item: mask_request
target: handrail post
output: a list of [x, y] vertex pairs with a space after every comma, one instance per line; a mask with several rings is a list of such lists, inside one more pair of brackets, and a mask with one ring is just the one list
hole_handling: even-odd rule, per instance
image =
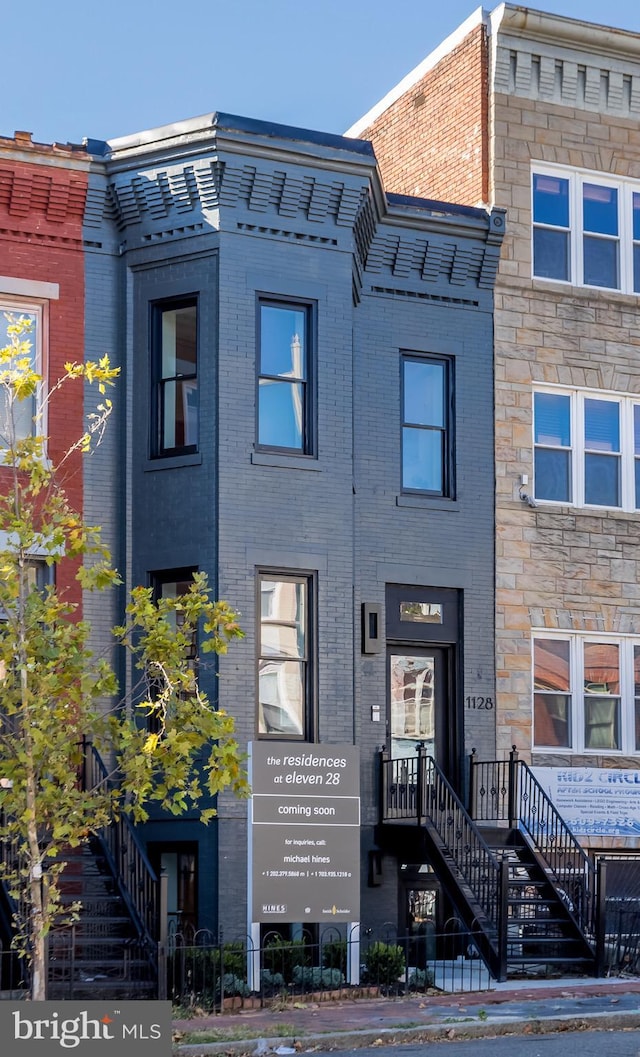
[[382, 746], [379, 752], [380, 765], [379, 776], [379, 821], [384, 822], [387, 817], [386, 807], [388, 802], [388, 767], [389, 753], [386, 746]]
[[497, 977], [499, 983], [507, 980], [508, 958], [508, 898], [509, 876], [509, 863], [502, 857], [499, 861], [498, 881], [499, 891], [498, 922], [498, 968]]
[[595, 973], [597, 977], [601, 977], [605, 971], [606, 905], [606, 883], [607, 863], [605, 859], [597, 858], [597, 883], [595, 917], [596, 957]]
[[475, 764], [476, 748], [472, 747], [469, 757], [468, 799], [468, 814], [475, 820]]
[[167, 954], [168, 932], [168, 877], [167, 870], [163, 867], [160, 871], [159, 927], [158, 960], [158, 1000], [167, 1000]]
[[417, 823], [420, 827], [424, 820], [424, 813], [423, 809], [424, 799], [425, 779], [426, 759], [427, 755], [426, 748], [422, 741], [416, 747], [416, 751], [418, 756], [417, 763], [416, 798], [416, 807]]
[[509, 757], [508, 794], [508, 817], [510, 829], [516, 828], [519, 819], [518, 800], [518, 754], [517, 747], [513, 745]]
[[81, 791], [83, 792], [87, 791], [87, 764], [88, 740], [85, 734], [83, 733], [81, 745], [82, 758], [81, 767]]

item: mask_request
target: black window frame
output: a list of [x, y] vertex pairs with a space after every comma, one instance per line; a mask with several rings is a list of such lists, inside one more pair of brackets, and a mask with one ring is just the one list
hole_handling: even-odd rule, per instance
[[[169, 584], [183, 582], [190, 585], [193, 581], [193, 576], [198, 570], [198, 566], [188, 566], [162, 570], [158, 570], [154, 571], [149, 574], [150, 585], [152, 589], [154, 603], [157, 604], [159, 600], [166, 596], [163, 593], [162, 588]], [[197, 655], [198, 636], [196, 632], [193, 645], [193, 658], [194, 662]]]
[[[161, 598], [165, 597], [162, 591], [163, 586], [180, 582], [191, 583], [194, 575], [198, 570], [197, 565], [177, 568], [158, 570], [149, 573], [149, 583], [152, 589], [153, 602], [157, 604]], [[188, 659], [197, 679], [198, 679], [199, 655], [199, 636], [196, 628], [191, 641], [191, 650]], [[150, 732], [157, 732], [158, 728], [157, 721], [151, 715], [147, 720], [147, 727]], [[151, 694], [154, 694], [153, 681], [147, 673], [147, 677]]]
[[[159, 459], [198, 453], [200, 444], [200, 396], [199, 383], [200, 351], [200, 317], [199, 294], [193, 293], [150, 302], [149, 308], [150, 312], [149, 326], [151, 371], [151, 424], [150, 453], [152, 458]], [[177, 374], [166, 378], [162, 378], [162, 317], [164, 312], [193, 307], [196, 311], [196, 356], [195, 371], [191, 374]], [[197, 417], [195, 443], [165, 447], [163, 442], [165, 418], [165, 405], [164, 394], [167, 383], [191, 380], [195, 382]]]
[[[255, 609], [256, 615], [256, 646], [255, 723], [256, 735], [260, 740], [316, 742], [317, 733], [316, 659], [317, 655], [316, 626], [316, 607], [317, 589], [316, 574], [308, 570], [261, 568], [256, 569], [255, 585], [256, 595]], [[306, 604], [305, 608], [306, 624], [304, 631], [305, 642], [304, 675], [303, 683], [304, 699], [302, 711], [303, 729], [300, 735], [285, 731], [279, 732], [260, 731], [260, 670], [261, 662], [268, 659], [282, 661], [289, 659], [283, 654], [276, 658], [271, 654], [263, 654], [262, 645], [262, 599], [261, 584], [265, 579], [289, 583], [303, 583], [306, 589]]]
[[[400, 462], [401, 490], [402, 494], [448, 499], [455, 499], [455, 474], [454, 470], [455, 444], [454, 362], [452, 357], [444, 355], [421, 353], [410, 350], [402, 350], [400, 358]], [[405, 367], [407, 363], [435, 364], [442, 365], [444, 378], [443, 409], [444, 424], [442, 428], [435, 426], [412, 422], [405, 419]], [[404, 446], [404, 432], [406, 428], [430, 431], [438, 431], [443, 436], [442, 453], [442, 490], [414, 488], [404, 484], [405, 451]]]
[[[256, 330], [255, 437], [255, 451], [278, 453], [295, 456], [315, 457], [317, 452], [316, 407], [316, 386], [317, 302], [307, 299], [263, 293], [258, 293], [256, 300]], [[303, 388], [303, 403], [302, 443], [298, 447], [260, 443], [260, 382], [263, 378], [281, 382], [285, 376], [262, 372], [262, 307], [304, 312], [305, 321], [305, 333], [304, 342], [306, 377], [291, 379], [291, 384], [301, 384]]]

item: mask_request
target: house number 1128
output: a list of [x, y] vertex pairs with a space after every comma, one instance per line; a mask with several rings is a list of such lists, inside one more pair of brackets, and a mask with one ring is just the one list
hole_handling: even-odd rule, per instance
[[465, 700], [467, 710], [486, 710], [488, 711], [493, 710], [494, 706], [493, 697], [477, 696], [467, 696]]

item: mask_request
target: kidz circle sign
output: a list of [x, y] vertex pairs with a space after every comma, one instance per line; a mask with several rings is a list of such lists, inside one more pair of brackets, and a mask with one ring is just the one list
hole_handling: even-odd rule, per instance
[[534, 767], [533, 773], [575, 836], [640, 836], [640, 771], [636, 769], [581, 767]]
[[48, 1057], [68, 1050], [80, 1056], [112, 1053], [127, 1057], [169, 1057], [172, 1053], [171, 1002], [139, 1000], [119, 1002], [113, 1005], [104, 1001], [76, 1002], [69, 1001], [53, 1002], [0, 1002], [0, 1037], [5, 1041], [5, 1051], [13, 1057]]
[[302, 743], [255, 742], [250, 745], [250, 779], [252, 794], [249, 805], [249, 898], [252, 922], [350, 922], [359, 920], [360, 876], [360, 841], [359, 750], [351, 745], [322, 745]]

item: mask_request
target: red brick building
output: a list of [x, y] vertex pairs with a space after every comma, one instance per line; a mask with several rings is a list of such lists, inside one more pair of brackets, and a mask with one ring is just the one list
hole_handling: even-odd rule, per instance
[[[0, 138], [0, 342], [5, 345], [7, 312], [32, 317], [33, 353], [47, 390], [60, 377], [65, 362], [84, 360], [84, 265], [82, 225], [87, 189], [89, 161], [82, 147], [35, 144], [28, 132], [16, 132], [14, 138]], [[83, 431], [83, 389], [81, 384], [65, 386], [53, 397], [47, 409], [45, 429], [50, 439], [49, 455], [54, 465]], [[81, 512], [83, 507], [82, 459], [77, 453], [67, 462], [64, 484], [72, 507]], [[81, 602], [81, 592], [70, 563], [61, 562], [56, 574], [58, 587], [69, 601]], [[26, 413], [25, 429], [32, 428]]]

